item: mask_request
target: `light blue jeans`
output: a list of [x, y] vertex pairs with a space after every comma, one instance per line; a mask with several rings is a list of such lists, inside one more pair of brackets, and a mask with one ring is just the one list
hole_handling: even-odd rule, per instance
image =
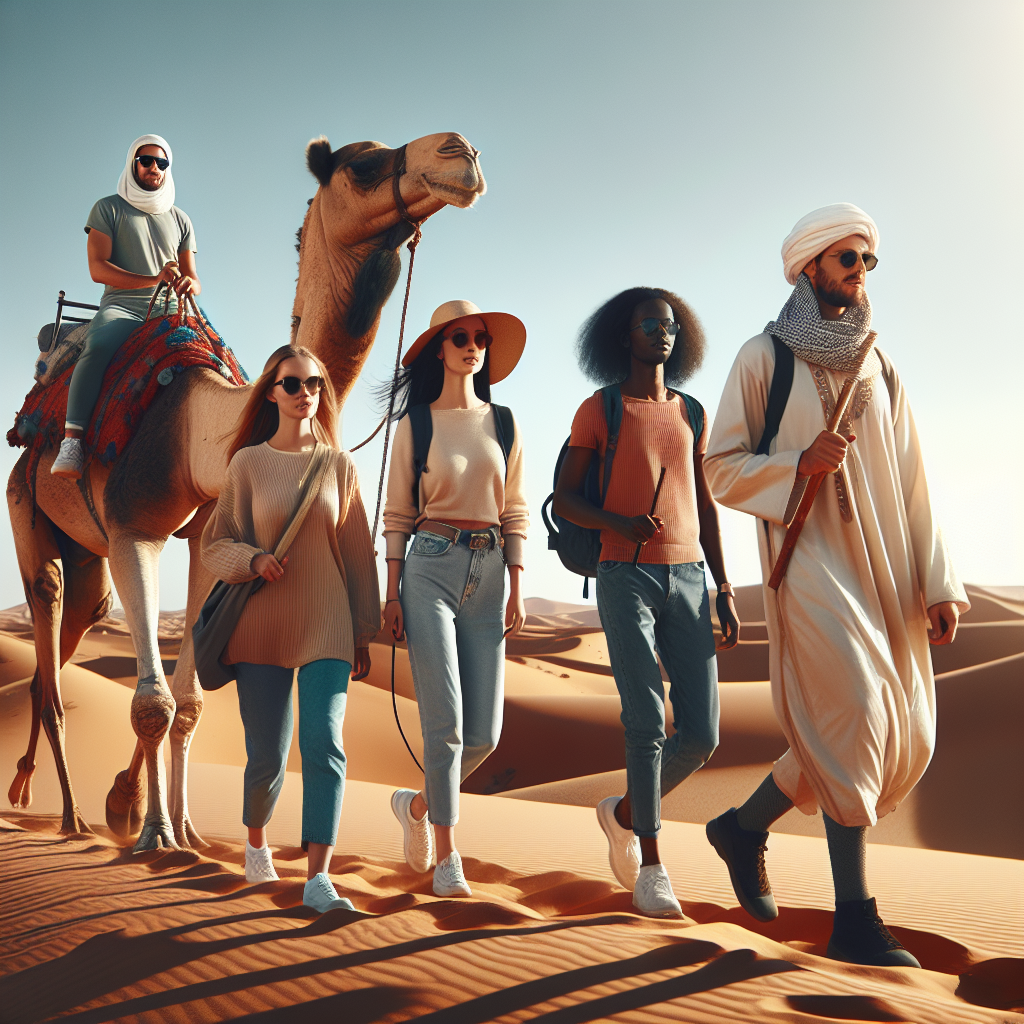
[[[310, 842], [332, 846], [336, 841], [343, 801], [346, 765], [342, 734], [351, 664], [344, 660], [322, 659], [301, 667], [298, 672], [299, 732], [303, 782], [302, 843], [304, 849]], [[293, 730], [292, 691], [293, 669], [241, 662], [236, 667], [239, 706], [245, 733], [247, 760], [244, 776], [243, 825], [259, 829], [269, 823], [284, 782], [287, 759]]]
[[500, 735], [503, 709], [504, 655], [503, 623], [507, 594], [505, 567], [500, 548], [472, 550], [424, 530], [414, 537], [402, 576], [401, 601], [424, 744], [425, 789], [430, 821], [438, 826], [453, 826], [458, 822], [460, 785], [496, 747]]
[[[710, 758], [718, 743], [719, 707], [716, 655], [703, 562], [667, 565], [601, 561], [597, 572], [597, 603], [608, 644], [610, 661], [622, 705], [621, 719], [625, 729], [627, 777], [635, 835], [655, 838], [660, 830], [661, 795], [671, 791]], [[670, 679], [669, 694], [676, 733], [666, 740], [663, 680], [658, 663], [658, 654]]]

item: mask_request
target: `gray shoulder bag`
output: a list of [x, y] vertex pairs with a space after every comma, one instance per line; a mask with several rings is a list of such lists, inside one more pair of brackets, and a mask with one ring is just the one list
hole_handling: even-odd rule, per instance
[[[261, 588], [265, 581], [260, 575], [254, 579], [234, 584], [218, 581], [205, 602], [192, 630], [195, 664], [201, 687], [205, 690], [217, 690], [237, 677], [235, 667], [223, 664], [221, 658], [241, 616], [246, 601]], [[318, 443], [300, 482], [298, 502], [291, 519], [272, 553], [279, 562], [295, 538], [337, 454], [330, 446]]]

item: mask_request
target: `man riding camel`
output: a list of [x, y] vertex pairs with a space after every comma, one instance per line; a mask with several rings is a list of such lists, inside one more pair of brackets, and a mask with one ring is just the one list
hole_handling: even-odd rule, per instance
[[[104, 372], [117, 350], [144, 320], [155, 288], [166, 281], [180, 299], [201, 293], [195, 262], [196, 243], [191, 221], [183, 211], [174, 206], [175, 189], [171, 172], [172, 152], [167, 142], [158, 135], [143, 135], [132, 144], [115, 194], [99, 200], [90, 212], [85, 229], [88, 236], [88, 260], [91, 279], [105, 286], [99, 309], [88, 326], [84, 348], [74, 368], [69, 390], [64, 439], [50, 472], [55, 475], [79, 480], [86, 460], [82, 439], [99, 396]], [[178, 298], [171, 298], [171, 310], [176, 311]]]
[[[795, 288], [776, 320], [741, 348], [725, 386], [703, 466], [715, 500], [763, 520], [758, 532], [763, 578], [768, 581], [809, 478], [826, 473], [778, 591], [764, 587], [774, 708], [790, 746], [755, 793], [742, 805], [709, 822], [707, 836], [728, 867], [738, 901], [753, 916], [765, 922], [778, 914], [763, 862], [768, 827], [794, 805], [808, 815], [822, 807], [835, 888], [836, 912], [827, 955], [840, 960], [874, 966], [920, 966], [884, 926], [866, 884], [866, 830], [906, 798], [928, 767], [935, 741], [935, 688], [928, 644], [950, 644], [961, 612], [970, 608], [932, 512], [917, 433], [904, 389], [888, 356], [876, 349], [868, 354], [848, 411], [834, 432], [821, 429], [835, 411], [839, 390], [862, 356], [872, 316], [864, 276], [877, 265], [878, 231], [871, 217], [845, 202], [817, 210], [800, 220], [782, 245], [785, 275]], [[780, 384], [789, 370], [788, 399]]]

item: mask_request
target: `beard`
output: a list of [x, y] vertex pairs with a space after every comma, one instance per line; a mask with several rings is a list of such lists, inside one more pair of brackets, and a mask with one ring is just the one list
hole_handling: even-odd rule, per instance
[[859, 281], [853, 282], [848, 282], [841, 279], [832, 278], [823, 273], [819, 265], [814, 291], [819, 300], [834, 307], [853, 307], [861, 305], [864, 301], [866, 294], [864, 287]]

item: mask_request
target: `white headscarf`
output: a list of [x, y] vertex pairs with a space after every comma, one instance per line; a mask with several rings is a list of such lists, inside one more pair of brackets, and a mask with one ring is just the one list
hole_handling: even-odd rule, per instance
[[799, 220], [784, 241], [781, 250], [786, 279], [790, 285], [795, 285], [806, 264], [833, 244], [846, 236], [856, 234], [866, 238], [871, 252], [876, 252], [879, 242], [879, 234], [876, 224], [868, 214], [855, 205], [847, 203], [837, 203], [811, 212]]
[[[130, 204], [141, 211], [150, 214], [161, 214], [167, 212], [174, 203], [175, 189], [170, 165], [173, 161], [172, 151], [168, 143], [160, 135], [143, 135], [134, 141], [128, 151], [125, 167], [118, 182], [117, 193]], [[145, 146], [158, 146], [163, 149], [169, 162], [162, 185], [156, 191], [148, 191], [140, 186], [134, 177], [134, 165], [135, 157], [139, 149]]]

